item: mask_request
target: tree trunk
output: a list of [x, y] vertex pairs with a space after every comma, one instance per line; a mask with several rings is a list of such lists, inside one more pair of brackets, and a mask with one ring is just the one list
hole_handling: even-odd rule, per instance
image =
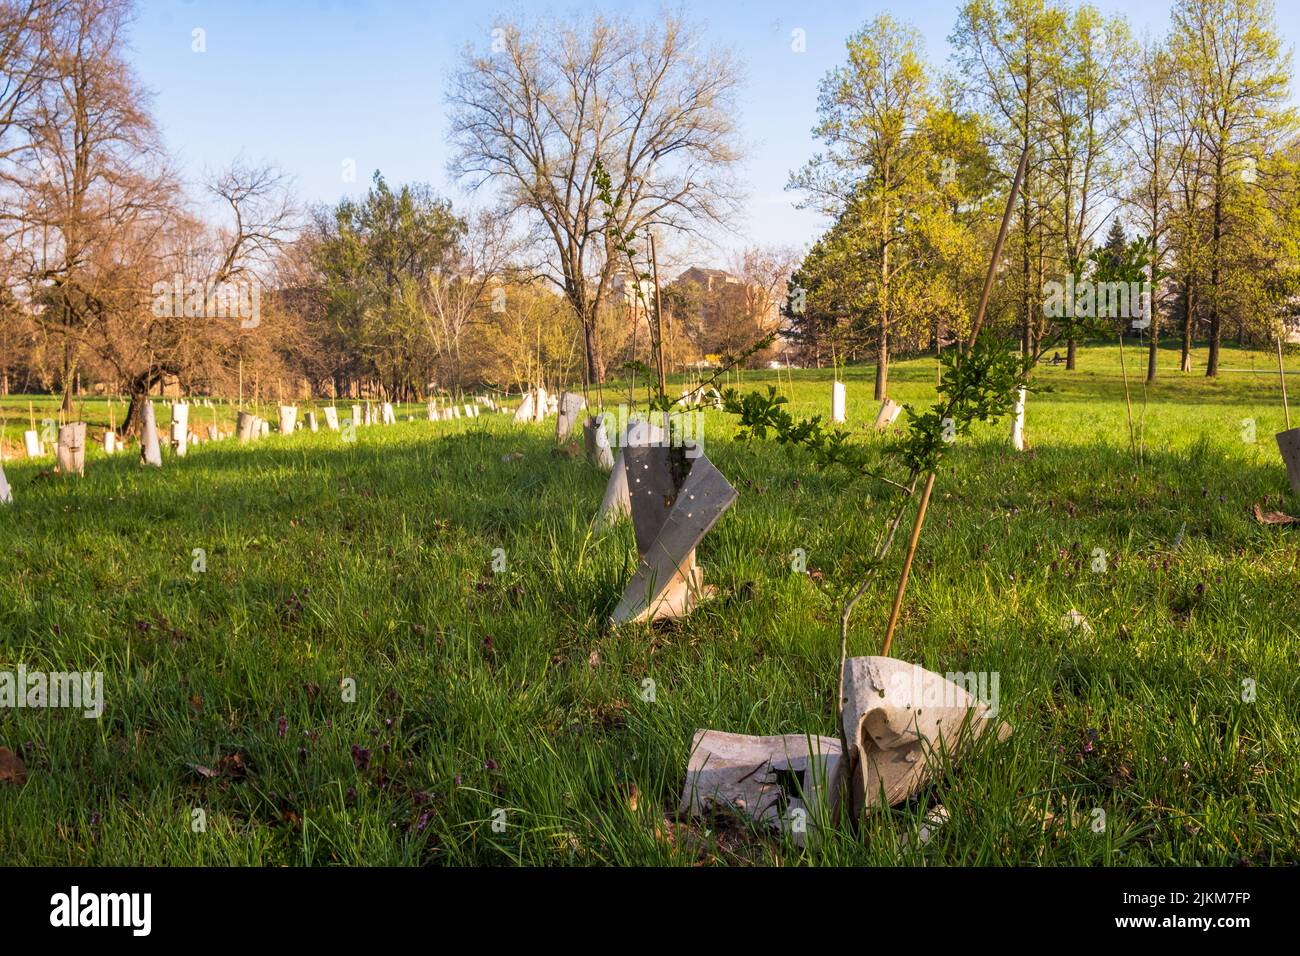
[[590, 322], [584, 322], [584, 344], [588, 381], [594, 385], [604, 384], [604, 368], [600, 353], [599, 343], [594, 318]]
[[133, 385], [130, 395], [130, 402], [127, 414], [122, 425], [120, 434], [122, 438], [131, 438], [142, 434], [143, 418], [143, 408], [148, 399], [147, 391], [136, 389]]
[[1186, 278], [1184, 284], [1184, 306], [1183, 331], [1180, 367], [1183, 372], [1191, 372], [1191, 360], [1193, 317], [1195, 309], [1195, 294], [1193, 277], [1189, 274]]
[[1152, 319], [1150, 329], [1150, 336], [1148, 348], [1148, 367], [1146, 380], [1148, 384], [1155, 382], [1157, 378], [1158, 364], [1158, 324], [1155, 314], [1155, 308], [1153, 303], [1152, 312]]
[[887, 397], [888, 381], [888, 327], [882, 322], [879, 333], [878, 350], [878, 360], [876, 372], [874, 396], [876, 400], [882, 401]]
[[1152, 277], [1149, 281], [1151, 286], [1149, 303], [1148, 307], [1149, 333], [1147, 383], [1150, 384], [1156, 381], [1158, 369], [1158, 346], [1160, 326], [1159, 310], [1156, 300], [1156, 283], [1154, 279], [1156, 268], [1156, 247], [1153, 241], [1152, 250], [1152, 261], [1150, 269]]
[[1216, 162], [1216, 187], [1213, 218], [1211, 284], [1210, 341], [1206, 377], [1216, 377], [1218, 373], [1222, 331], [1221, 300], [1221, 247], [1223, 214], [1222, 199], [1222, 152]]
[[1077, 341], [1071, 337], [1067, 342], [1067, 348], [1066, 367], [1067, 371], [1072, 371], [1076, 370], [1077, 360]]

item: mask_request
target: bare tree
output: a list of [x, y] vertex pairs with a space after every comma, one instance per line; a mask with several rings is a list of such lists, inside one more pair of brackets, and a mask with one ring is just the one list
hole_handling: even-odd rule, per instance
[[[735, 96], [740, 83], [738, 66], [729, 51], [697, 49], [698, 31], [674, 14], [647, 25], [599, 16], [576, 20], [527, 23], [501, 20], [493, 31], [493, 51], [482, 55], [469, 50], [449, 89], [451, 137], [458, 150], [449, 169], [477, 187], [489, 182], [498, 187], [506, 214], [525, 211], [532, 217], [533, 236], [551, 248], [549, 277], [562, 291], [583, 327], [587, 381], [603, 382], [604, 366], [596, 316], [620, 264], [610, 244], [613, 226], [624, 236], [656, 225], [694, 231], [727, 220], [738, 200], [731, 174], [738, 160]], [[595, 176], [598, 161], [610, 175], [616, 208], [608, 211], [600, 201]]]
[[53, 0], [0, 0], [0, 182], [13, 182], [11, 162], [31, 143], [25, 136], [10, 134], [20, 133], [24, 109], [39, 86], [47, 65], [46, 48], [40, 41], [43, 25], [48, 22], [54, 7]]
[[114, 256], [139, 221], [171, 202], [171, 181], [166, 169], [159, 166], [160, 145], [143, 91], [122, 55], [123, 29], [131, 6], [126, 0], [66, 0], [54, 15], [38, 20], [40, 52], [49, 69], [23, 112], [29, 144], [17, 160], [23, 175], [17, 245], [25, 264], [25, 294], [42, 328], [61, 340], [64, 410], [69, 410], [82, 335], [114, 298], [110, 288], [118, 273]]
[[505, 220], [485, 211], [463, 219], [455, 240], [447, 250], [442, 265], [430, 277], [425, 295], [427, 300], [426, 322], [430, 336], [453, 386], [460, 387], [465, 372], [462, 349], [466, 331], [477, 318], [481, 318], [485, 307], [503, 311], [507, 297], [503, 281], [514, 247]]

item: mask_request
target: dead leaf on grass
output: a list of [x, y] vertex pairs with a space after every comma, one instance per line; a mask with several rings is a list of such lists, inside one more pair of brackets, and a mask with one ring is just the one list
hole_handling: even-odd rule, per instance
[[26, 782], [26, 769], [22, 760], [8, 748], [0, 747], [0, 784], [10, 783], [21, 786]]
[[1275, 510], [1266, 512], [1263, 511], [1259, 503], [1254, 504], [1254, 514], [1257, 521], [1263, 525], [1284, 525], [1300, 524], [1300, 519]]

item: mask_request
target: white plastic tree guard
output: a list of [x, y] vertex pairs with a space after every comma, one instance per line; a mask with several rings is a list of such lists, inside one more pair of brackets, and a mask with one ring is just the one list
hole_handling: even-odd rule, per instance
[[992, 729], [1001, 740], [1010, 735], [1011, 727], [997, 719], [996, 713], [967, 690], [947, 678], [910, 663], [890, 657], [873, 656], [846, 659], [843, 680], [845, 698], [841, 716], [844, 736], [850, 750], [847, 765], [855, 814], [877, 805], [898, 805], [926, 785], [934, 771], [960, 760], [975, 739]]
[[297, 413], [297, 408], [294, 406], [281, 405], [278, 409], [279, 419], [279, 431], [283, 434], [291, 434], [294, 430]]
[[236, 428], [238, 439], [241, 443], [246, 443], [252, 440], [256, 437], [257, 427], [257, 419], [255, 415], [246, 411], [239, 411], [237, 418], [237, 423]]
[[844, 382], [834, 381], [832, 385], [832, 406], [831, 419], [833, 423], [842, 423], [846, 421], [846, 387]]
[[141, 449], [142, 463], [155, 467], [162, 467], [162, 461], [154, 407], [152, 401], [145, 401], [143, 408], [142, 441]]
[[270, 432], [270, 424], [267, 420], [259, 418], [258, 423], [260, 434], [263, 437], [269, 436]]
[[563, 444], [568, 441], [573, 431], [578, 424], [582, 412], [586, 406], [585, 398], [580, 394], [565, 390], [559, 401], [555, 436], [557, 444]]
[[110, 455], [115, 453], [117, 449], [117, 435], [112, 431], [105, 431], [102, 441], [102, 447], [105, 453]]
[[217, 424], [210, 424], [206, 426], [207, 437], [209, 442], [216, 441], [220, 439], [221, 436]]
[[[595, 416], [584, 418], [582, 427], [586, 457], [589, 462], [604, 471], [609, 472], [613, 470], [615, 463], [606, 427], [606, 423], [609, 417], [606, 413], [600, 413]], [[623, 487], [626, 491], [625, 481]]]
[[34, 429], [24, 430], [24, 437], [25, 451], [28, 458], [40, 457], [43, 452], [41, 443], [38, 432]]
[[1022, 452], [1027, 448], [1024, 435], [1025, 411], [1027, 389], [1022, 387], [1018, 391], [1013, 410], [1011, 430], [1011, 447], [1018, 452]]
[[604, 527], [623, 517], [632, 515], [625, 463], [626, 448], [663, 444], [664, 432], [660, 426], [647, 422], [638, 420], [629, 423], [626, 434], [621, 437], [621, 447], [613, 466], [597, 515], [597, 527]]
[[388, 425], [395, 424], [397, 420], [393, 405], [389, 402], [384, 402], [381, 406], [381, 418], [382, 424]]
[[354, 404], [352, 407], [352, 418], [351, 422], [354, 427], [359, 426], [363, 424], [362, 407], [358, 404]]
[[310, 432], [315, 433], [318, 431], [318, 424], [316, 416], [314, 412], [309, 410], [304, 413], [305, 425]]
[[56, 467], [59, 473], [84, 476], [85, 456], [86, 422], [72, 422], [59, 427], [56, 454]]
[[427, 415], [428, 421], [432, 422], [437, 420], [437, 410], [434, 401], [430, 400], [427, 404]]
[[790, 834], [800, 844], [841, 817], [840, 794], [847, 790], [854, 819], [875, 806], [895, 806], [909, 799], [928, 784], [936, 772], [956, 764], [983, 733], [994, 732], [1000, 741], [1011, 734], [1010, 726], [1000, 721], [992, 709], [959, 684], [918, 666], [889, 657], [859, 657], [845, 660], [841, 716], [844, 741], [813, 735], [749, 736], [702, 729], [694, 735], [680, 807], [681, 813], [702, 816], [711, 808], [728, 808]]
[[12, 492], [3, 468], [3, 463], [0, 459], [0, 504], [11, 504], [13, 499]]
[[327, 430], [338, 432], [339, 428], [338, 410], [336, 406], [328, 406], [323, 409]]
[[1291, 488], [1294, 493], [1300, 495], [1300, 428], [1294, 428], [1277, 434], [1276, 439], [1281, 455], [1285, 463]]
[[873, 427], [878, 431], [886, 431], [892, 426], [899, 416], [902, 410], [902, 404], [886, 397], [882, 403]]
[[538, 403], [539, 414], [537, 420], [542, 421], [547, 415], [558, 414], [559, 398], [556, 394], [548, 394], [545, 389], [539, 387], [538, 391], [541, 398]]
[[536, 399], [533, 392], [529, 391], [523, 397], [519, 406], [514, 415], [514, 421], [517, 423], [525, 423], [534, 420]]
[[638, 566], [610, 620], [614, 625], [686, 616], [713, 592], [703, 585], [703, 569], [695, 563], [695, 548], [720, 517], [735, 502], [738, 493], [704, 455], [681, 459], [689, 469], [679, 487], [672, 471], [673, 455], [680, 450], [661, 445], [624, 448], [624, 460], [639, 559]]
[[702, 729], [694, 735], [679, 811], [682, 815], [705, 816], [714, 808], [727, 808], [743, 814], [757, 822], [788, 833], [798, 846], [837, 819], [842, 773], [842, 745], [838, 739], [810, 735], [750, 736]]

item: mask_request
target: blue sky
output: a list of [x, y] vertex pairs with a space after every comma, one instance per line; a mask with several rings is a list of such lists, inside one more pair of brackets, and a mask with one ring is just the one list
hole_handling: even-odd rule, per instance
[[[155, 94], [154, 108], [168, 147], [191, 182], [239, 156], [250, 162], [271, 162], [290, 173], [303, 200], [332, 202], [365, 189], [372, 171], [379, 168], [390, 182], [425, 181], [457, 202], [464, 196], [446, 174], [444, 82], [466, 44], [486, 46], [494, 17], [502, 13], [572, 13], [599, 9], [653, 17], [663, 4], [614, 0], [560, 4], [448, 0], [141, 0], [133, 30], [131, 58], [142, 80]], [[842, 59], [846, 36], [884, 9], [920, 28], [935, 66], [947, 66], [948, 38], [956, 19], [957, 0], [894, 2], [733, 2], [701, 0], [685, 8], [710, 41], [733, 46], [748, 67], [741, 119], [745, 140], [753, 147], [744, 173], [750, 195], [745, 220], [698, 256], [723, 264], [727, 250], [753, 243], [808, 244], [822, 231], [820, 216], [794, 208], [795, 194], [783, 190], [789, 175], [817, 149], [812, 137], [818, 80]], [[1094, 0], [1103, 11], [1124, 11], [1137, 31], [1163, 32], [1170, 8], [1167, 2]], [[1277, 14], [1288, 45], [1300, 32], [1300, 13], [1288, 3]], [[806, 53], [791, 51], [791, 30], [805, 30]], [[206, 53], [192, 52], [192, 30], [205, 30]], [[356, 182], [343, 181], [343, 162], [356, 161]]]

